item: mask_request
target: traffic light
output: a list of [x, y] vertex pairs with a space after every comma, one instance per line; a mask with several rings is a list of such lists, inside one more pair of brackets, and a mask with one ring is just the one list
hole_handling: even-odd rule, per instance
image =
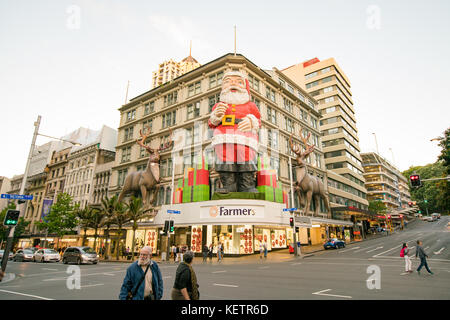
[[290, 226], [293, 227], [294, 225], [294, 218], [292, 217], [290, 217]]
[[408, 202], [409, 207], [412, 207], [413, 206], [413, 202]]
[[13, 226], [17, 225], [20, 213], [20, 211], [18, 210], [8, 210], [5, 217], [4, 222], [4, 226]]
[[410, 182], [412, 187], [418, 187], [422, 186], [421, 182], [420, 177], [419, 175], [410, 175]]
[[169, 228], [169, 220], [165, 220], [165, 222], [163, 232], [166, 233], [167, 233], [167, 232]]
[[170, 233], [173, 233], [174, 231], [174, 221], [172, 220], [170, 220], [169, 227]]
[[297, 225], [295, 228], [295, 232], [298, 233], [299, 232], [299, 228]]

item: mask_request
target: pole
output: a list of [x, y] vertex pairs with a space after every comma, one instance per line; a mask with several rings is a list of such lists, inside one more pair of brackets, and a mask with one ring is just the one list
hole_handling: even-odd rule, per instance
[[380, 155], [379, 153], [377, 140], [376, 135], [375, 133], [371, 133], [374, 135], [375, 141], [376, 146], [377, 154]]
[[[174, 174], [175, 168], [175, 157], [172, 157], [172, 178], [171, 197], [171, 210], [173, 206], [174, 190], [174, 180], [175, 172]], [[169, 216], [169, 227], [167, 241], [167, 261], [169, 261], [170, 253], [170, 226], [171, 216]]]
[[125, 100], [124, 104], [126, 104], [128, 99], [128, 95], [129, 85], [130, 81], [128, 79], [126, 94]]
[[236, 26], [234, 26], [234, 56], [236, 56]]
[[[297, 248], [296, 225], [295, 227], [295, 214], [296, 213], [292, 212], [292, 215], [294, 223], [293, 229], [294, 245], [294, 254], [297, 258], [297, 256], [301, 256], [301, 248]], [[289, 163], [290, 181], [291, 197], [291, 201], [292, 207], [294, 206], [294, 202], [293, 183], [292, 164], [291, 158], [289, 155]]]
[[[30, 148], [28, 157], [24, 174], [19, 194], [24, 194], [25, 190], [25, 186], [27, 179], [30, 164], [35, 146], [36, 139], [37, 137], [41, 119], [39, 114], [37, 120], [34, 124], [35, 128]], [[13, 242], [14, 234], [15, 230], [15, 226], [10, 228], [5, 249], [1, 266], [1, 271], [5, 272], [8, 260], [9, 253], [11, 249]], [[17, 207], [21, 212], [19, 218], [24, 215], [20, 209], [20, 205], [17, 200]], [[21, 207], [25, 210], [24, 206]]]

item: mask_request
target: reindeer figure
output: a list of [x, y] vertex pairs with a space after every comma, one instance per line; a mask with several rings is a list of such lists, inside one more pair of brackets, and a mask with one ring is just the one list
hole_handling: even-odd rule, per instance
[[300, 135], [301, 139], [306, 146], [306, 150], [302, 154], [300, 146], [294, 146], [292, 140], [292, 134], [289, 140], [291, 150], [297, 155], [296, 159], [299, 166], [296, 168], [297, 180], [295, 183], [295, 191], [301, 203], [302, 195], [306, 193], [306, 199], [305, 214], [308, 214], [312, 197], [314, 196], [315, 206], [315, 215], [317, 216], [319, 212], [320, 202], [320, 196], [324, 201], [327, 212], [330, 213], [329, 201], [322, 182], [318, 177], [310, 176], [307, 171], [307, 166], [305, 160], [314, 149], [314, 145], [307, 144], [311, 134], [310, 132], [305, 140], [300, 131]]
[[[137, 144], [142, 147], [145, 148], [150, 155], [148, 161], [146, 171], [141, 171], [133, 172], [127, 175], [125, 179], [122, 191], [119, 196], [118, 202], [121, 202], [124, 196], [130, 193], [136, 193], [140, 191], [143, 201], [145, 207], [147, 204], [147, 191], [152, 195], [149, 203], [154, 205], [160, 186], [160, 169], [159, 165], [160, 159], [160, 152], [165, 150], [171, 148], [173, 144], [172, 139], [168, 142], [164, 144], [157, 149], [153, 149], [146, 145], [145, 146], [145, 141], [149, 134], [149, 130], [143, 132], [140, 130], [141, 139], [137, 139]], [[172, 131], [171, 136], [172, 138]]]

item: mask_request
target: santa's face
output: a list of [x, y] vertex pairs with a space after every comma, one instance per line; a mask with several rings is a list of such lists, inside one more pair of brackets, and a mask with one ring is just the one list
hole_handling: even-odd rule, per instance
[[228, 104], [242, 104], [247, 103], [250, 99], [249, 93], [247, 92], [245, 80], [241, 77], [237, 76], [228, 76], [223, 79], [222, 84], [222, 90], [220, 96], [220, 101], [224, 102]]

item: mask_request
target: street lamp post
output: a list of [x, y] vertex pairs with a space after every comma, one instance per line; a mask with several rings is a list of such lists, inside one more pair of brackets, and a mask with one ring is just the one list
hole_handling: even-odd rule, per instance
[[[301, 248], [299, 247], [297, 248], [296, 226], [295, 223], [295, 213], [293, 210], [292, 213], [294, 224], [293, 229], [294, 249], [294, 254], [297, 258], [297, 256], [301, 256]], [[290, 181], [291, 201], [292, 207], [294, 207], [294, 203], [293, 184], [293, 180], [292, 165], [291, 156], [289, 156], [289, 163]]]

